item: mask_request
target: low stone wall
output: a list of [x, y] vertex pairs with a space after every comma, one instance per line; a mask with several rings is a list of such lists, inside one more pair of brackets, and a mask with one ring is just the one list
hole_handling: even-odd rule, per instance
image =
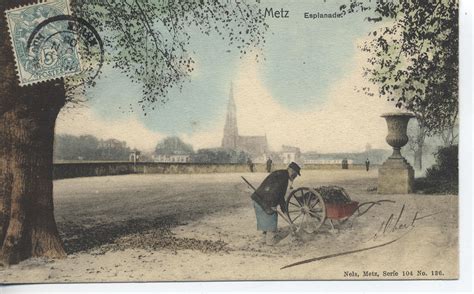
[[[135, 174], [183, 174], [206, 173], [228, 173], [249, 172], [249, 167], [245, 164], [219, 164], [197, 163], [166, 163], [144, 162], [139, 162], [135, 164], [132, 162], [86, 162], [82, 163], [55, 163], [53, 171], [54, 179], [59, 179], [81, 177], [104, 176], [112, 175]], [[329, 169], [342, 169], [340, 164], [308, 164], [304, 166], [304, 170]], [[255, 164], [255, 172], [266, 172], [266, 164]], [[286, 168], [287, 164], [274, 164], [273, 170]], [[365, 165], [349, 165], [349, 169], [364, 169]]]

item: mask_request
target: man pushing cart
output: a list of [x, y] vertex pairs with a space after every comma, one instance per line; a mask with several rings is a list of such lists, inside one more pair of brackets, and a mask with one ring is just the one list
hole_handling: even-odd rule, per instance
[[[275, 233], [277, 229], [278, 218], [277, 207], [279, 205], [283, 213], [287, 214], [287, 205], [285, 199], [285, 197], [289, 182], [292, 184], [296, 177], [301, 175], [300, 172], [301, 168], [295, 163], [291, 162], [287, 169], [279, 170], [273, 172], [269, 174], [251, 196], [256, 214], [257, 226], [257, 230], [262, 232], [262, 243], [271, 246], [275, 244]], [[253, 186], [244, 178], [244, 179], [253, 189]], [[280, 214], [284, 218], [286, 219], [284, 215]]]
[[[392, 200], [380, 200], [361, 203], [352, 200], [343, 187], [333, 186], [322, 186], [314, 188], [305, 187], [301, 187], [291, 191], [287, 197], [285, 197], [289, 181], [292, 189], [293, 182], [300, 173], [300, 168], [296, 163], [291, 162], [287, 169], [275, 171], [268, 175], [256, 190], [244, 177], [243, 180], [255, 191], [251, 196], [256, 215], [257, 223], [257, 230], [263, 232], [262, 237], [262, 243], [271, 246], [275, 244], [275, 233], [277, 229], [278, 215], [284, 219], [289, 225], [293, 236], [299, 241], [299, 234], [302, 230], [307, 233], [311, 233], [316, 232], [328, 219], [331, 226], [331, 232], [336, 232], [333, 221], [336, 221], [341, 224], [348, 220], [352, 215], [361, 216], [374, 206], [379, 205], [385, 202], [394, 203]], [[277, 206], [280, 206], [282, 212], [277, 211]]]

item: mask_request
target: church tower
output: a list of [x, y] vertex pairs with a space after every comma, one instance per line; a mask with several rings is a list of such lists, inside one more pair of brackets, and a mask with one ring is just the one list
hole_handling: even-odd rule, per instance
[[238, 133], [236, 113], [236, 107], [233, 95], [233, 87], [231, 83], [229, 102], [228, 100], [227, 113], [226, 120], [224, 128], [224, 134], [222, 142], [222, 147], [231, 149], [235, 150], [238, 145], [238, 137], [239, 137]]

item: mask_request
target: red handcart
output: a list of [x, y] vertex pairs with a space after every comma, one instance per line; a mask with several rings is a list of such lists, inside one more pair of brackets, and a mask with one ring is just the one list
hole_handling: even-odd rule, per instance
[[[358, 211], [357, 217], [363, 215], [374, 205], [378, 205], [382, 202], [394, 202], [389, 200], [382, 200], [371, 202], [367, 202], [360, 204], [356, 201], [353, 201], [342, 187], [334, 186], [323, 186], [316, 188], [301, 187], [292, 191], [288, 196], [286, 201], [287, 209], [287, 217], [297, 231], [303, 230], [308, 233], [312, 233], [318, 230], [325, 222], [328, 219], [330, 223], [333, 230], [334, 228], [333, 220], [338, 220], [341, 224]], [[361, 208], [367, 205], [369, 206], [362, 211]]]

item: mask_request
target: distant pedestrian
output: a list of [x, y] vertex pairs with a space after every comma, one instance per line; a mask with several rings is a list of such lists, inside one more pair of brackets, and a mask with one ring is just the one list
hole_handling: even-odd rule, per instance
[[366, 167], [366, 171], [368, 172], [370, 168], [370, 162], [368, 158], [367, 158], [365, 162]]
[[254, 164], [251, 159], [250, 156], [247, 160], [247, 164], [249, 168], [250, 172], [252, 172], [253, 174], [254, 170]]
[[266, 169], [268, 173], [270, 173], [272, 169], [272, 160], [273, 159], [269, 158], [268, 159], [266, 162]]
[[348, 160], [344, 158], [341, 163], [342, 167], [342, 169], [348, 169]]

